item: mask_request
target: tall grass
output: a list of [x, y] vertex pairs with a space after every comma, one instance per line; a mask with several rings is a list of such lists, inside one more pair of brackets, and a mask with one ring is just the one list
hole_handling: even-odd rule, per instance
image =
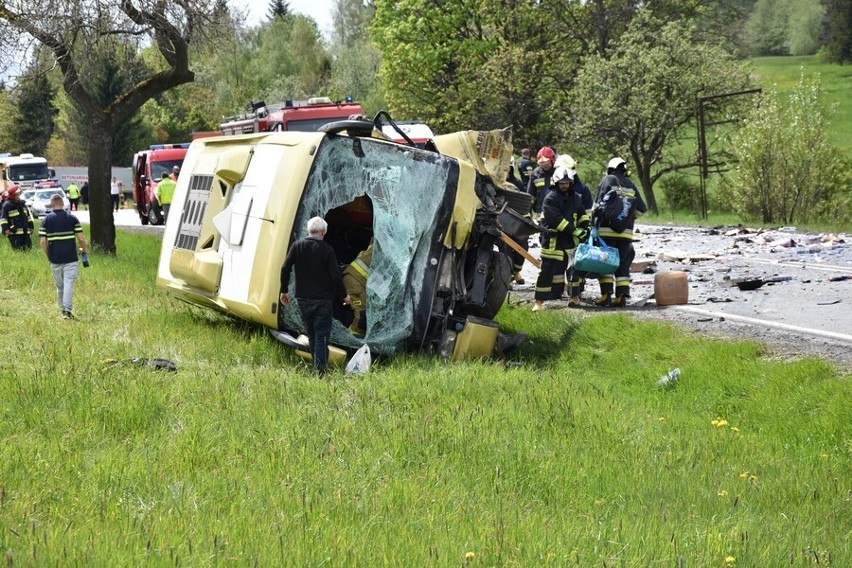
[[[426, 356], [408, 355], [377, 362], [368, 375], [318, 378], [262, 330], [173, 300], [154, 286], [158, 240], [119, 232], [117, 258], [94, 256], [75, 293], [78, 321], [60, 321], [46, 262], [40, 252], [17, 254], [0, 245], [0, 318], [7, 331], [0, 351], [0, 551], [8, 565], [517, 566], [781, 566], [849, 565], [852, 561], [852, 462], [850, 377], [818, 359], [783, 361], [767, 357], [762, 345], [711, 340], [665, 325], [636, 321], [622, 314], [585, 317], [552, 309], [537, 314], [511, 303], [499, 315], [504, 330], [529, 332], [531, 340], [512, 361], [484, 361], [447, 365]], [[165, 357], [177, 363], [178, 373], [160, 372], [128, 361], [134, 357]], [[681, 381], [673, 390], [657, 390], [655, 380], [673, 366], [682, 369]]]

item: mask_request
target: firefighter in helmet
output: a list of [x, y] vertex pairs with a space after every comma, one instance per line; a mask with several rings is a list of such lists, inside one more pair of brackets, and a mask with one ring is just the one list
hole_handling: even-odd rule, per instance
[[[596, 196], [595, 224], [598, 228], [598, 233], [608, 245], [618, 249], [620, 263], [614, 274], [600, 276], [599, 280], [601, 295], [594, 303], [598, 306], [626, 307], [630, 292], [630, 267], [635, 256], [635, 251], [633, 245], [634, 219], [647, 211], [647, 207], [634, 183], [628, 178], [626, 161], [619, 157], [614, 157], [607, 163], [607, 175], [602, 178]], [[626, 227], [617, 231], [606, 218], [604, 214], [604, 203], [615, 196], [624, 197], [632, 204]]]
[[551, 147], [545, 146], [540, 149], [537, 155], [537, 160], [538, 166], [530, 175], [527, 187], [527, 192], [534, 197], [533, 208], [533, 216], [537, 218], [541, 218], [544, 198], [550, 186], [556, 160], [556, 155], [554, 151]]
[[21, 188], [17, 185], [13, 185], [7, 189], [7, 199], [3, 204], [0, 213], [0, 231], [8, 237], [13, 250], [28, 250], [33, 247], [31, 235], [34, 230], [34, 222], [31, 212], [20, 196]]
[[560, 299], [565, 289], [565, 272], [579, 243], [587, 239], [589, 232], [589, 217], [584, 208], [581, 197], [574, 189], [574, 171], [560, 166], [553, 174], [554, 187], [545, 196], [542, 208], [543, 212], [542, 224], [547, 230], [542, 233], [541, 267], [535, 290], [533, 312], [542, 309], [543, 300]]

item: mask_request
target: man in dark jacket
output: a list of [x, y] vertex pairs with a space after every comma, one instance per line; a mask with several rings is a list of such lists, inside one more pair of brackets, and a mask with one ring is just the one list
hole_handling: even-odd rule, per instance
[[553, 173], [554, 189], [548, 192], [544, 199], [542, 225], [549, 230], [542, 234], [541, 267], [535, 290], [533, 311], [541, 310], [544, 300], [557, 299], [561, 298], [565, 285], [565, 271], [578, 244], [588, 238], [589, 228], [589, 218], [583, 206], [581, 197], [573, 189], [575, 171], [559, 166]]
[[289, 307], [291, 300], [289, 285], [291, 272], [294, 267], [296, 271], [295, 286], [295, 295], [303, 322], [307, 329], [310, 350], [315, 370], [321, 375], [325, 374], [328, 358], [328, 340], [331, 331], [333, 304], [334, 300], [342, 300], [342, 304], [350, 304], [350, 297], [346, 293], [334, 250], [331, 246], [323, 240], [327, 230], [327, 223], [322, 217], [314, 217], [309, 220], [307, 225], [308, 237], [293, 243], [281, 268], [281, 286], [280, 301], [285, 307]]
[[78, 275], [78, 267], [77, 244], [83, 253], [87, 255], [87, 245], [80, 222], [75, 216], [65, 211], [63, 198], [57, 194], [51, 198], [52, 212], [44, 218], [39, 231], [39, 238], [41, 247], [49, 261], [53, 278], [57, 291], [57, 299], [63, 319], [75, 319], [72, 312], [74, 283]]
[[531, 158], [530, 148], [523, 148], [521, 151], [521, 158], [519, 164], [519, 175], [522, 183], [526, 188], [530, 176], [535, 167], [535, 165]]

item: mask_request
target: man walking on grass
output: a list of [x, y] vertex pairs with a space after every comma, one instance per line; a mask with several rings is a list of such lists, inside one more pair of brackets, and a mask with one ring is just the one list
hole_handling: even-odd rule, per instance
[[52, 212], [47, 215], [41, 225], [39, 232], [39, 238], [41, 247], [48, 259], [53, 277], [57, 290], [57, 297], [62, 319], [73, 319], [72, 309], [73, 305], [73, 292], [74, 282], [78, 275], [77, 243], [85, 256], [88, 248], [79, 219], [64, 210], [64, 203], [62, 197], [57, 194], [51, 198]]
[[333, 301], [342, 299], [344, 305], [349, 304], [351, 300], [344, 287], [341, 273], [339, 269], [334, 249], [323, 240], [328, 228], [326, 221], [320, 217], [312, 217], [307, 224], [308, 237], [295, 242], [290, 248], [281, 269], [281, 286], [280, 301], [287, 308], [290, 304], [289, 284], [291, 272], [294, 267], [296, 272], [295, 293], [302, 321], [306, 327], [314, 367], [319, 375], [325, 374], [328, 357], [328, 341], [332, 325]]

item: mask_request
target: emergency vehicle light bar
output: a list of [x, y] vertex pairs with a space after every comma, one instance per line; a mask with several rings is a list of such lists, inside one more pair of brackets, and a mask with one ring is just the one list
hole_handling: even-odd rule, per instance
[[178, 144], [156, 144], [149, 147], [150, 150], [175, 149], [184, 149], [189, 148], [190, 144], [188, 143], [180, 143]]

